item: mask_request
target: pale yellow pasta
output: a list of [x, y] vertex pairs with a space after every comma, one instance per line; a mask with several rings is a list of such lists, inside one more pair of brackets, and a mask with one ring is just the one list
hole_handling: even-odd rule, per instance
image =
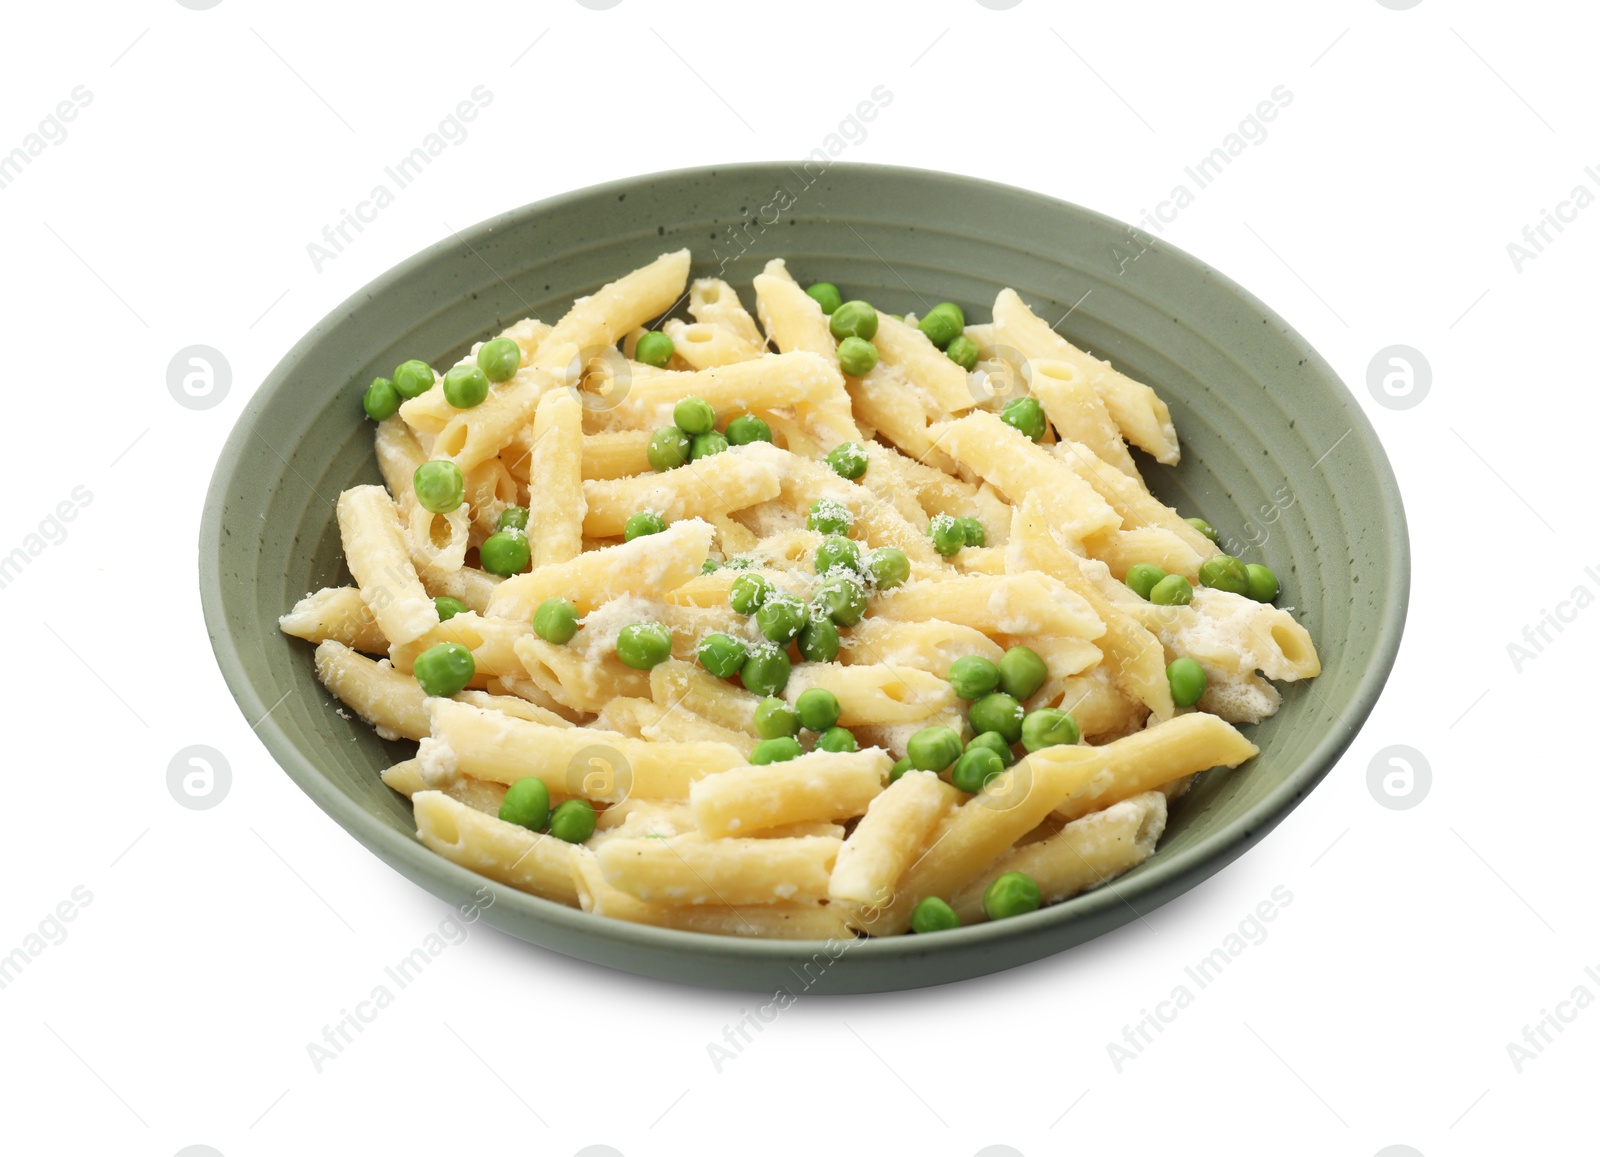
[[644, 697], [650, 693], [647, 673], [627, 667], [613, 654], [593, 656], [575, 648], [551, 643], [529, 634], [516, 640], [515, 650], [529, 681], [545, 696], [570, 711], [588, 714], [597, 713], [615, 696]]
[[[878, 313], [873, 369], [845, 376], [827, 315], [776, 258], [754, 280], [753, 309], [719, 276], [689, 280], [689, 252], [668, 253], [576, 300], [553, 327], [530, 317], [505, 329], [522, 363], [476, 407], [452, 407], [440, 379], [374, 428], [381, 486], [357, 486], [340, 495], [336, 515], [353, 584], [314, 591], [280, 617], [282, 632], [315, 643], [315, 674], [333, 696], [388, 740], [416, 741], [416, 755], [374, 773], [412, 804], [420, 842], [464, 868], [590, 914], [688, 933], [833, 942], [906, 932], [919, 899], [940, 896], [968, 923], [984, 921], [983, 891], [1006, 871], [1028, 873], [1051, 904], [1116, 878], [1153, 855], [1169, 810], [1199, 774], [1249, 761], [1258, 748], [1231, 724], [1267, 718], [1283, 700], [1270, 680], [1309, 678], [1321, 670], [1312, 638], [1288, 610], [1197, 584], [1200, 566], [1220, 549], [1147, 489], [1129, 445], [1172, 464], [1179, 454], [1167, 407], [1152, 390], [1069, 343], [1005, 289], [990, 320], [965, 327], [980, 356], [971, 372], [933, 345], [909, 314]], [[960, 659], [1002, 666], [1017, 648], [1033, 651], [1044, 672], [1022, 706], [1069, 712], [1082, 739], [1029, 752], [970, 794], [963, 772], [894, 771], [924, 729], [948, 729], [969, 745], [972, 707], [947, 680]], [[740, 414], [766, 423], [762, 439], [724, 449], [697, 439], [690, 462], [656, 469], [651, 448], [687, 396], [709, 402], [718, 432]], [[510, 785], [536, 777], [557, 802], [594, 809], [594, 832], [575, 844], [498, 819]], [[787, 751], [757, 735], [756, 711], [769, 693], [796, 710], [809, 691], [827, 710], [835, 734], [800, 728]], [[531, 565], [508, 578], [486, 572], [474, 555], [513, 507], [526, 508]], [[450, 460], [463, 472], [464, 500], [445, 514], [422, 508], [412, 478], [429, 461]], [[1152, 605], [1122, 581], [1141, 562], [1196, 584], [1188, 605]], [[464, 648], [472, 665], [451, 674], [452, 696], [429, 696], [414, 674], [429, 650]], [[1193, 709], [1175, 707], [1167, 667], [1180, 656], [1200, 663], [1207, 682]], [[1008, 400], [1032, 394], [1047, 420], [1035, 439], [1000, 418]], [[857, 567], [865, 600], [860, 616], [829, 605], [843, 569]], [[566, 637], [535, 614], [550, 599], [572, 603], [578, 624]], [[649, 331], [673, 343], [661, 366], [636, 360]], [[625, 539], [630, 517], [657, 514], [665, 529]], [[825, 559], [842, 533], [858, 554]], [[666, 643], [627, 633], [648, 623]]]
[[1093, 749], [1094, 761], [1079, 764], [1079, 775], [1054, 811], [1057, 817], [1069, 821], [1136, 795], [1159, 788], [1177, 778], [1219, 766], [1234, 768], [1258, 754], [1258, 748], [1227, 722], [1204, 712], [1192, 712], [1161, 722], [1126, 737]]
[[1145, 526], [1164, 529], [1186, 542], [1203, 560], [1221, 552], [1220, 548], [1202, 533], [1184, 520], [1176, 511], [1160, 502], [1145, 487], [1142, 481], [1128, 476], [1104, 463], [1087, 447], [1077, 442], [1063, 441], [1056, 444], [1054, 455], [1116, 511], [1124, 528]]
[[758, 327], [755, 320], [743, 306], [735, 290], [727, 282], [717, 278], [699, 278], [690, 283], [688, 310], [697, 322], [713, 325], [734, 335], [751, 348], [753, 355], [766, 351], [766, 338]]
[[839, 725], [846, 727], [881, 724], [896, 724], [923, 720], [955, 706], [956, 698], [949, 684], [943, 678], [909, 667], [898, 667], [885, 663], [854, 665], [815, 662], [799, 665], [794, 669], [782, 694], [792, 703], [807, 689], [820, 688], [833, 694], [840, 703]]
[[750, 693], [714, 677], [697, 665], [682, 661], [669, 659], [653, 668], [648, 679], [651, 696], [656, 703], [667, 708], [682, 706], [722, 727], [753, 733], [752, 716], [756, 701]]
[[829, 883], [829, 897], [836, 901], [866, 906], [880, 906], [891, 902], [894, 885], [924, 845], [933, 826], [963, 795], [930, 772], [911, 770], [871, 799], [856, 827], [841, 846]]
[[1096, 536], [1084, 544], [1091, 556], [1105, 563], [1114, 578], [1121, 580], [1132, 566], [1143, 563], [1156, 565], [1167, 573], [1183, 575], [1192, 583], [1196, 582], [1199, 567], [1204, 558], [1184, 539], [1164, 527], [1140, 526], [1130, 529], [1109, 531]]
[[625, 595], [652, 595], [674, 589], [698, 575], [710, 549], [715, 530], [704, 520], [693, 519], [675, 523], [659, 534], [599, 550], [588, 551], [567, 562], [513, 576], [499, 585], [489, 602], [488, 614], [530, 621], [539, 604], [551, 596], [571, 600], [581, 613]]
[[576, 845], [497, 819], [434, 789], [415, 793], [411, 798], [420, 841], [435, 852], [461, 866], [521, 890], [571, 906], [578, 906], [578, 895], [573, 875], [574, 863], [581, 851]]
[[1091, 640], [1100, 638], [1106, 629], [1090, 603], [1057, 579], [1040, 571], [1005, 575], [963, 575], [939, 581], [913, 582], [876, 596], [869, 607], [871, 616], [906, 622], [936, 619], [971, 627], [989, 635], [1072, 635]]
[[581, 404], [563, 390], [545, 394], [536, 408], [529, 483], [528, 532], [535, 566], [569, 562], [580, 554], [585, 526], [585, 497], [582, 478], [583, 437]]
[[973, 407], [978, 400], [969, 387], [967, 373], [929, 340], [920, 330], [899, 317], [878, 311], [878, 330], [873, 341], [883, 361], [898, 368], [904, 377], [926, 393], [940, 408], [951, 414], [959, 414]]
[[583, 534], [594, 539], [622, 534], [627, 518], [641, 511], [654, 511], [670, 523], [682, 519], [729, 513], [778, 497], [785, 468], [784, 452], [771, 444], [757, 442], [694, 461], [672, 470], [619, 479], [583, 482], [581, 491], [587, 508], [583, 523]]
[[823, 402], [839, 395], [844, 385], [836, 363], [812, 353], [797, 350], [697, 371], [659, 374], [633, 381], [626, 397], [616, 407], [617, 418], [650, 427], [671, 423], [674, 404], [686, 396], [697, 396], [709, 402], [721, 420], [751, 409], [794, 405], [806, 401]]
[[410, 557], [394, 503], [381, 486], [358, 486], [343, 492], [335, 505], [346, 562], [383, 635], [392, 643], [408, 643], [438, 624], [437, 611], [425, 590]]
[[[1013, 503], [1018, 503], [1034, 492], [1050, 504], [1060, 531], [1080, 541], [1121, 525], [1119, 513], [1072, 469], [1048, 450], [1036, 444], [991, 413], [980, 411], [938, 426], [931, 431], [938, 447], [988, 482]], [[1108, 466], [1107, 471], [1127, 479]]]
[[652, 742], [585, 727], [562, 728], [531, 722], [446, 699], [430, 699], [426, 706], [432, 734], [418, 753], [422, 774], [431, 783], [444, 783], [458, 773], [508, 784], [536, 775], [552, 790], [593, 800], [613, 802], [628, 798], [685, 799], [694, 780], [715, 772], [745, 765], [743, 754], [727, 745], [711, 742], [673, 743]]
[[559, 375], [560, 385], [577, 384], [568, 377], [571, 364], [582, 352], [612, 346], [625, 335], [670, 309], [682, 297], [690, 266], [690, 252], [686, 249], [668, 253], [581, 299], [545, 334], [533, 358], [534, 369]]
[[827, 896], [828, 877], [842, 841], [825, 837], [707, 839], [695, 832], [661, 839], [611, 839], [595, 850], [596, 860], [606, 882], [640, 899], [666, 905], [729, 905], [791, 903], [822, 900]]
[[287, 613], [279, 617], [279, 626], [284, 633], [316, 643], [331, 639], [355, 650], [373, 654], [386, 654], [390, 646], [359, 590], [354, 587], [329, 587], [305, 596]]
[[735, 332], [722, 326], [705, 322], [686, 323], [676, 319], [670, 319], [662, 325], [662, 332], [673, 340], [676, 353], [692, 370], [703, 370], [749, 360], [761, 356], [762, 349], [744, 340]]
[[964, 924], [981, 923], [989, 918], [983, 908], [983, 893], [995, 878], [1010, 871], [1024, 872], [1039, 886], [1042, 902], [1050, 905], [1108, 882], [1148, 859], [1165, 828], [1168, 802], [1160, 792], [1147, 792], [1071, 822], [1046, 838], [1020, 846], [990, 865], [949, 901]]
[[702, 933], [768, 939], [813, 940], [847, 940], [854, 937], [839, 908], [819, 902], [755, 904], [708, 903], [699, 905], [680, 905], [646, 902], [607, 882], [596, 857], [591, 854], [576, 860], [577, 882], [582, 909], [592, 914], [633, 922]]
[[[1022, 502], [1014, 521], [1015, 537], [1008, 550], [1019, 573], [1046, 572], [1086, 601], [1105, 626], [1105, 633], [1098, 640], [1109, 675], [1129, 698], [1145, 705], [1159, 719], [1169, 718], [1174, 710], [1161, 641], [1132, 614], [1127, 603], [1114, 600], [1097, 584], [1086, 577], [1079, 559], [1053, 536], [1045, 505], [1039, 496], [1031, 496]], [[1123, 587], [1121, 592], [1138, 599]]]
[[881, 663], [923, 671], [943, 679], [956, 659], [973, 654], [998, 664], [1004, 650], [980, 631], [972, 627], [935, 619], [906, 622], [877, 617], [864, 619], [856, 628], [841, 634], [839, 660], [847, 664], [866, 664]]
[[460, 645], [472, 653], [475, 667], [474, 685], [480, 686], [487, 677], [505, 674], [520, 676], [525, 670], [514, 648], [518, 641], [532, 634], [532, 623], [499, 618], [487, 618], [470, 611], [454, 615], [417, 639], [405, 644], [396, 644], [388, 651], [395, 670], [410, 674], [418, 655], [433, 646], [448, 642]]
[[968, 884], [1028, 832], [1038, 825], [1068, 793], [1075, 759], [1092, 759], [1091, 748], [1057, 747], [1030, 754], [992, 780], [935, 826], [929, 834], [925, 847], [896, 883], [893, 898], [862, 915], [860, 925], [872, 935], [899, 934], [909, 927], [912, 907], [924, 896], [949, 897]]
[[1082, 371], [1099, 394], [1127, 441], [1147, 452], [1164, 465], [1175, 465], [1179, 459], [1178, 441], [1167, 406], [1150, 388], [1130, 378], [1074, 346], [1033, 313], [1012, 289], [1003, 289], [994, 303], [993, 344], [1013, 347], [1030, 359], [1047, 359], [1067, 362]]
[[712, 838], [751, 834], [788, 824], [846, 819], [861, 815], [882, 788], [893, 761], [883, 749], [871, 748], [854, 752], [832, 752], [816, 750], [787, 761], [720, 772], [700, 779], [691, 786], [688, 797], [699, 833]]
[[[475, 810], [497, 816], [507, 790], [506, 785], [460, 775], [442, 789], [445, 794]], [[385, 785], [410, 799], [419, 791], [432, 790], [422, 776], [416, 759], [409, 759], [391, 766], [379, 774]]]

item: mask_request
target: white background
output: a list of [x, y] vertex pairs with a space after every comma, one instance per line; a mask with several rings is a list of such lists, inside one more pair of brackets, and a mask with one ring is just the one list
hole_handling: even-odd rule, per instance
[[[1596, 760], [1574, 732], [1590, 723], [1596, 614], [1583, 610], [1517, 671], [1506, 646], [1581, 586], [1600, 593], [1592, 510], [1594, 277], [1600, 210], [1584, 210], [1518, 271], [1505, 247], [1580, 184], [1599, 191], [1592, 39], [1569, 6], [1529, 4], [1106, 5], [848, 4], [674, 6], [637, 0], [600, 12], [572, 3], [342, 6], [226, 0], [203, 12], [166, 0], [11, 8], [0, 83], [0, 153], [16, 145], [79, 84], [93, 94], [68, 131], [0, 192], [10, 404], [0, 555], [81, 485], [93, 501], [5, 591], [9, 747], [0, 954], [11, 951], [80, 885], [93, 899], [0, 995], [0, 1127], [14, 1151], [167, 1155], [372, 1152], [648, 1153], [864, 1151], [878, 1141], [933, 1154], [1189, 1149], [1370, 1155], [1402, 1143], [1425, 1155], [1579, 1150], [1600, 1049], [1600, 1011], [1585, 1008], [1518, 1071], [1506, 1047], [1580, 985], [1600, 998], [1592, 865]], [[1404, 487], [1416, 567], [1407, 637], [1387, 692], [1344, 760], [1305, 803], [1243, 860], [1149, 917], [1064, 956], [954, 987], [867, 998], [801, 999], [718, 1073], [706, 1050], [754, 999], [651, 982], [582, 966], [476, 926], [319, 1074], [306, 1049], [449, 913], [346, 837], [273, 765], [233, 705], [212, 662], [195, 590], [197, 517], [216, 454], [254, 387], [299, 336], [350, 292], [448, 231], [561, 190], [680, 165], [804, 156], [878, 84], [894, 99], [845, 159], [953, 169], [1031, 188], [1136, 221], [1279, 84], [1292, 104], [1162, 235], [1257, 292], [1313, 342], [1367, 407]], [[478, 84], [494, 95], [472, 130], [320, 273], [305, 249]], [[1254, 944], [1119, 1073], [1106, 1049], [1280, 885], [1294, 897]], [[232, 366], [232, 391], [209, 411], [180, 408], [165, 387], [168, 360], [193, 342], [216, 347]], [[213, 810], [180, 808], [165, 786], [169, 759], [192, 743], [225, 753], [233, 787]], [[1380, 406], [1366, 388], [1369, 360], [1395, 342], [1417, 348], [1432, 367], [1432, 391], [1405, 411]], [[1382, 807], [1368, 788], [1368, 762], [1392, 743], [1423, 752], [1433, 785], [1416, 807]]]

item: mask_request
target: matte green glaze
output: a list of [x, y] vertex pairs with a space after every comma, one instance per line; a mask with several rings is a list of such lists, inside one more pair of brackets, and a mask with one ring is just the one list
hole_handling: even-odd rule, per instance
[[1183, 463], [1173, 470], [1140, 460], [1154, 490], [1184, 513], [1204, 516], [1246, 560], [1268, 562], [1320, 648], [1325, 670], [1313, 684], [1286, 686], [1281, 713], [1251, 732], [1263, 754], [1235, 772], [1207, 775], [1177, 805], [1157, 854], [1112, 885], [1029, 915], [945, 933], [832, 946], [719, 938], [598, 919], [494, 884], [488, 921], [525, 940], [610, 967], [697, 984], [772, 991], [863, 992], [933, 985], [1015, 966], [1076, 945], [1153, 909], [1220, 869], [1268, 832], [1327, 772], [1364, 722], [1389, 673], [1401, 638], [1409, 583], [1408, 541], [1398, 487], [1372, 428], [1329, 366], [1285, 322], [1229, 279], [1165, 243], [1139, 252], [1124, 224], [1066, 203], [978, 180], [917, 170], [838, 164], [817, 177], [779, 163], [655, 174], [567, 194], [487, 221], [400, 264], [332, 312], [289, 352], [258, 390], [223, 450], [207, 497], [199, 544], [200, 588], [218, 663], [245, 716], [292, 779], [352, 835], [410, 879], [452, 903], [468, 903], [484, 880], [430, 853], [415, 840], [407, 802], [380, 784], [378, 769], [410, 754], [411, 744], [383, 743], [361, 722], [341, 718], [313, 675], [310, 646], [279, 634], [275, 620], [306, 592], [344, 580], [333, 502], [341, 488], [379, 478], [360, 401], [363, 385], [411, 356], [448, 366], [474, 342], [529, 314], [554, 321], [574, 299], [667, 250], [691, 247], [695, 276], [720, 274], [744, 294], [768, 257], [782, 256], [803, 285], [822, 278], [895, 314], [952, 299], [973, 323], [987, 321], [995, 291], [1009, 285], [1064, 334], [1156, 389], [1169, 403], [1183, 443]]

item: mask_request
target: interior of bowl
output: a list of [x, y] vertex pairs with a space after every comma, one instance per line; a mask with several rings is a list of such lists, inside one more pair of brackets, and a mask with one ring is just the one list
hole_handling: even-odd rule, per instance
[[[272, 710], [258, 732], [281, 765], [345, 828], [410, 877], [453, 900], [482, 882], [416, 845], [408, 802], [380, 784], [378, 770], [412, 753], [413, 743], [385, 743], [360, 721], [342, 718], [313, 676], [309, 645], [280, 635], [275, 620], [306, 592], [346, 581], [333, 505], [342, 488], [379, 478], [359, 400], [363, 384], [412, 356], [446, 366], [475, 342], [528, 315], [554, 322], [575, 299], [668, 250], [689, 247], [695, 276], [722, 276], [752, 305], [750, 282], [770, 257], [784, 257], [799, 281], [828, 280], [890, 312], [917, 311], [953, 299], [972, 322], [987, 321], [996, 291], [1008, 285], [1071, 340], [1153, 387], [1169, 403], [1184, 449], [1179, 467], [1138, 462], [1154, 492], [1182, 512], [1207, 518], [1232, 554], [1270, 565], [1322, 653], [1321, 677], [1285, 688], [1282, 711], [1250, 732], [1262, 755], [1238, 770], [1207, 775], [1176, 805], [1157, 855], [1114, 885], [1025, 917], [939, 936], [867, 942], [837, 961], [829, 979], [835, 991], [930, 984], [1018, 963], [1085, 939], [1157, 905], [1216, 870], [1270, 828], [1329, 768], [1363, 722], [1391, 666], [1401, 631], [1409, 578], [1404, 517], [1391, 470], [1359, 407], [1321, 358], [1272, 311], [1212, 269], [1165, 244], [1140, 244], [1123, 224], [1047, 197], [964, 178], [912, 170], [836, 165], [822, 172], [777, 164], [660, 174], [580, 191], [490, 220], [407, 261], [337, 308], [288, 354], [257, 392], [224, 451], [208, 499], [200, 546], [201, 589], [220, 666], [251, 721]], [[754, 943], [601, 921], [505, 889], [489, 918], [516, 935], [614, 966], [707, 983], [766, 988], [774, 968], [813, 956], [814, 946]]]

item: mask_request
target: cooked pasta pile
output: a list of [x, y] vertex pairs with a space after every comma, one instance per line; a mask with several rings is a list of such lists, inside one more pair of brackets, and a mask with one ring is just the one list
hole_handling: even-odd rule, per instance
[[353, 584], [311, 593], [280, 620], [284, 632], [315, 643], [315, 672], [331, 693], [388, 739], [420, 740], [416, 755], [382, 772], [385, 784], [412, 799], [419, 840], [442, 856], [501, 882], [600, 916], [713, 934], [814, 939], [931, 932], [1032, 911], [1113, 879], [1153, 854], [1172, 799], [1202, 770], [1240, 765], [1258, 750], [1236, 727], [1272, 715], [1281, 700], [1272, 683], [1319, 673], [1313, 641], [1277, 599], [1276, 575], [1221, 553], [1209, 525], [1166, 507], [1146, 489], [1128, 446], [1170, 466], [1180, 454], [1167, 407], [1153, 391], [1067, 342], [1008, 288], [981, 326], [947, 302], [918, 317], [887, 315], [823, 282], [803, 289], [776, 259], [754, 281], [755, 317], [726, 282], [706, 277], [687, 286], [689, 320], [649, 324], [683, 300], [691, 257], [672, 252], [581, 299], [554, 325], [522, 320], [442, 374], [411, 360], [364, 392], [385, 485], [356, 486], [339, 496], [337, 516]]

